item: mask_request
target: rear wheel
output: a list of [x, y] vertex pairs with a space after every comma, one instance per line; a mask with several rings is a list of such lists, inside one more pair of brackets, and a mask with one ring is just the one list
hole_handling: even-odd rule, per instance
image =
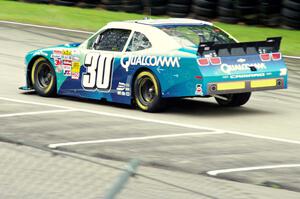
[[149, 71], [144, 71], [140, 73], [139, 73], [136, 78], [134, 82], [134, 98], [137, 105], [142, 111], [151, 112], [157, 112], [163, 109], [163, 100], [161, 96], [161, 90], [158, 81], [154, 75], [154, 74]]
[[31, 72], [31, 78], [33, 86], [36, 91], [39, 95], [47, 97], [54, 96], [56, 93], [56, 77], [55, 72], [50, 62], [44, 58], [42, 57], [36, 60], [33, 65]]
[[234, 107], [241, 106], [247, 103], [250, 98], [251, 94], [250, 92], [248, 93], [244, 93], [232, 94], [228, 94], [222, 95], [220, 96], [225, 98], [227, 99], [223, 99], [216, 97], [215, 98], [219, 105], [227, 107]]

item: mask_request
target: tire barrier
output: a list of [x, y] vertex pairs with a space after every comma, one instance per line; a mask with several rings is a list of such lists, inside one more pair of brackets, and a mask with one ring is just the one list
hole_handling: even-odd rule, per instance
[[113, 11], [122, 11], [130, 13], [145, 13], [156, 16], [165, 15], [172, 17], [180, 18], [189, 17], [206, 20], [214, 20], [216, 19], [222, 22], [231, 24], [242, 23], [250, 25], [258, 25], [256, 24], [272, 27], [276, 27], [280, 26], [289, 29], [300, 29], [300, 0], [25, 0], [26, 2], [35, 3], [54, 4], [64, 6], [78, 6], [84, 8], [92, 8], [99, 7]]
[[284, 0], [283, 3], [283, 8], [281, 11], [282, 20], [282, 24], [284, 28], [293, 29], [300, 29], [300, 1], [298, 0]]

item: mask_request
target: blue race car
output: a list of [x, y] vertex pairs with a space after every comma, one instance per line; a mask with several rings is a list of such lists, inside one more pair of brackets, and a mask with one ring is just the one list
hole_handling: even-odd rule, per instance
[[170, 98], [199, 97], [215, 97], [217, 102], [223, 106], [241, 106], [249, 100], [252, 91], [256, 91], [287, 88], [287, 68], [279, 51], [281, 37], [269, 38], [265, 41], [240, 43], [230, 35], [219, 28], [208, 22], [190, 19], [166, 19], [156, 20], [148, 19], [135, 21], [113, 22], [108, 24], [82, 43], [75, 43], [50, 47], [29, 52], [26, 56], [27, 83], [22, 89], [26, 90], [33, 89], [41, 96], [63, 95], [94, 99], [104, 99], [108, 101], [127, 104], [135, 103], [141, 110], [151, 112], [159, 111], [166, 100]]

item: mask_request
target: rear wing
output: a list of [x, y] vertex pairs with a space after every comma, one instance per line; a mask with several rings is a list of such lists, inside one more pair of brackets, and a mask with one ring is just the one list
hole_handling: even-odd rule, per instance
[[283, 38], [279, 37], [276, 37], [272, 38], [268, 38], [264, 41], [248, 42], [233, 43], [221, 44], [215, 44], [214, 42], [210, 42], [200, 43], [198, 49], [198, 55], [201, 56], [209, 55], [214, 56], [238, 56], [256, 54], [269, 53], [274, 52], [278, 52], [280, 47], [281, 39]]

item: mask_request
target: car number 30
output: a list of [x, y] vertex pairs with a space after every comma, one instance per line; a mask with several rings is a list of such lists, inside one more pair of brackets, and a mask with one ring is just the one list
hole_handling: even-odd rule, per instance
[[107, 90], [110, 88], [111, 80], [111, 76], [113, 61], [114, 60], [113, 56], [109, 55], [101, 55], [97, 53], [90, 53], [85, 56], [84, 66], [86, 67], [86, 71], [83, 75], [82, 82], [83, 87], [87, 89], [96, 89]]

